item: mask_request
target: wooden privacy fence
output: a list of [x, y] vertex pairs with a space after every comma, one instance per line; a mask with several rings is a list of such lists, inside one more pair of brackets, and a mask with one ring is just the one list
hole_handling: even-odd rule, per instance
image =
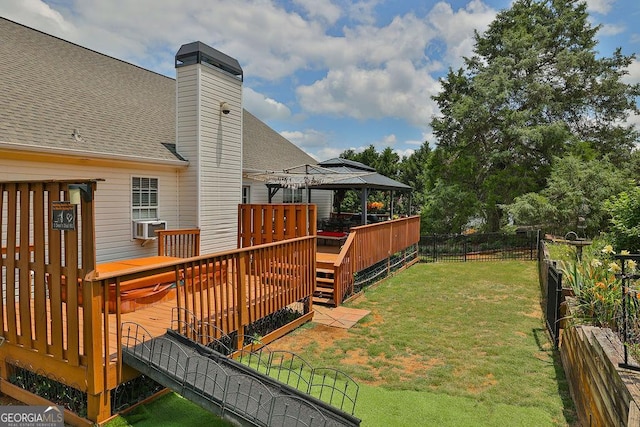
[[[102, 391], [102, 382], [93, 368], [97, 363], [102, 364], [103, 357], [98, 340], [93, 339], [95, 318], [91, 310], [83, 310], [78, 303], [78, 288], [73, 286], [67, 291], [66, 304], [62, 302], [62, 282], [75, 283], [95, 267], [94, 213], [93, 196], [97, 180], [81, 181], [0, 182], [0, 234], [2, 250], [0, 261], [3, 300], [0, 306], [0, 332], [7, 342], [0, 349], [2, 381], [0, 387], [3, 392], [11, 395], [10, 386], [7, 381], [12, 372], [11, 361], [16, 360], [66, 379], [69, 384], [78, 385], [91, 396], [99, 395]], [[69, 203], [71, 186], [77, 187], [83, 193], [78, 206]], [[86, 285], [82, 299], [92, 301], [94, 288]]]
[[246, 247], [305, 236], [312, 236], [316, 234], [316, 227], [317, 210], [315, 204], [241, 204], [238, 209], [238, 247]]
[[353, 294], [354, 277], [355, 273], [366, 269], [418, 243], [420, 236], [420, 216], [414, 216], [406, 218], [351, 228], [350, 233], [334, 264], [334, 301], [336, 306], [341, 304], [345, 295]]

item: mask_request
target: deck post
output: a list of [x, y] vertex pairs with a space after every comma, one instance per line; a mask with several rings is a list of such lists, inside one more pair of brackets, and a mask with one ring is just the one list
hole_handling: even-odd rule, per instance
[[236, 300], [236, 307], [238, 319], [237, 349], [243, 348], [244, 344], [245, 328], [249, 323], [249, 314], [247, 306], [247, 289], [249, 284], [247, 282], [247, 270], [246, 265], [249, 258], [247, 252], [244, 251], [239, 253], [238, 261]]
[[93, 394], [87, 393], [87, 418], [96, 423], [100, 424], [111, 417], [111, 404], [110, 391], [106, 389], [104, 392], [97, 394]]
[[[101, 281], [83, 281], [84, 335], [85, 350], [87, 357], [87, 416], [91, 421], [99, 423], [111, 416], [110, 400], [110, 392], [107, 388], [107, 374], [108, 364], [103, 364], [102, 333], [101, 310]], [[108, 343], [109, 337], [107, 336], [106, 348], [108, 349]]]

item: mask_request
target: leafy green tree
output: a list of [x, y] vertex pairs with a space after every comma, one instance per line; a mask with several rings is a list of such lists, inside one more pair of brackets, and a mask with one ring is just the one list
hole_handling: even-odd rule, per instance
[[478, 209], [469, 216], [483, 218], [489, 231], [497, 230], [503, 223], [503, 205], [512, 203], [518, 196], [543, 189], [551, 172], [552, 158], [572, 152], [600, 159], [608, 154], [613, 164], [620, 165], [628, 159], [638, 134], [633, 127], [624, 124], [630, 112], [637, 112], [636, 99], [640, 94], [640, 85], [625, 84], [621, 80], [635, 56], [624, 56], [618, 48], [611, 57], [600, 57], [596, 49], [595, 36], [599, 28], [590, 25], [585, 3], [571, 0], [516, 0], [510, 8], [499, 13], [484, 35], [476, 34], [474, 56], [465, 59], [465, 66], [457, 71], [452, 70], [441, 80], [443, 91], [434, 97], [442, 114], [432, 119], [431, 125], [438, 140], [431, 181], [435, 183], [438, 179], [458, 187], [472, 199], [466, 205], [477, 205]]
[[535, 225], [542, 226], [555, 233], [564, 234], [570, 231], [581, 232], [580, 226], [585, 226], [584, 233], [591, 237], [608, 227], [608, 215], [604, 203], [612, 196], [630, 187], [630, 182], [625, 171], [617, 168], [607, 159], [586, 161], [574, 155], [570, 155], [563, 158], [555, 158], [547, 187], [539, 193], [528, 193], [515, 198], [514, 202], [505, 207], [517, 225]]
[[425, 200], [421, 212], [421, 233], [425, 234], [432, 233], [460, 233], [464, 231], [469, 221], [469, 219], [477, 209], [478, 200], [471, 194], [467, 193], [464, 189], [455, 184], [448, 184], [440, 179], [425, 196]]
[[382, 175], [386, 176], [393, 179], [397, 179], [400, 167], [400, 158], [398, 154], [393, 151], [390, 147], [386, 147], [378, 156], [375, 165], [376, 171]]
[[425, 189], [427, 185], [428, 177], [429, 160], [432, 151], [428, 142], [424, 142], [422, 146], [416, 150], [409, 156], [402, 159], [399, 168], [399, 181], [412, 187], [412, 198], [414, 205], [422, 206], [424, 201]]
[[640, 187], [633, 187], [627, 191], [623, 192], [613, 197], [605, 203], [605, 209], [611, 217], [611, 224], [610, 233], [614, 245], [617, 250], [628, 250], [634, 253], [640, 252]]

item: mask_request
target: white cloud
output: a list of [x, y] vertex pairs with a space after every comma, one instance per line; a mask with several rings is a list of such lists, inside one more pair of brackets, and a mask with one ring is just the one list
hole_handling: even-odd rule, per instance
[[352, 117], [359, 119], [390, 117], [402, 118], [410, 123], [420, 126], [425, 126], [436, 109], [435, 102], [429, 98], [439, 90], [439, 83], [424, 70], [416, 70], [409, 61], [390, 61], [384, 69], [367, 70], [350, 67], [343, 70], [331, 70], [324, 79], [317, 81], [311, 85], [298, 87], [297, 92], [300, 104], [306, 110], [313, 113]]
[[303, 131], [285, 131], [279, 132], [283, 137], [292, 142], [304, 151], [313, 157], [317, 160], [325, 160], [333, 157], [337, 157], [342, 153], [343, 149], [332, 148], [330, 142], [330, 137], [324, 132], [313, 129], [307, 129]]
[[626, 29], [624, 25], [607, 24], [603, 24], [598, 33], [601, 36], [614, 36], [623, 33]]
[[587, 9], [589, 12], [593, 12], [601, 14], [607, 14], [611, 10], [612, 6], [615, 2], [615, 0], [586, 0], [587, 5]]
[[73, 28], [71, 24], [64, 19], [63, 15], [41, 0], [4, 0], [1, 6], [0, 10], [3, 17], [60, 37], [64, 37], [73, 32]]
[[369, 24], [373, 24], [375, 21], [375, 14], [374, 12], [376, 7], [382, 0], [362, 0], [351, 3], [347, 2], [348, 4], [348, 12], [349, 18], [355, 22], [357, 22]]
[[393, 151], [399, 156], [401, 160], [405, 157], [410, 157], [415, 151], [415, 150], [411, 148], [407, 148], [407, 149], [400, 150], [396, 149]]
[[630, 65], [627, 70], [628, 74], [623, 77], [623, 82], [629, 84], [633, 84], [640, 83], [640, 60], [636, 58]]
[[248, 87], [243, 87], [243, 107], [259, 118], [264, 121], [274, 119], [288, 119], [291, 115], [291, 111], [287, 106], [275, 100], [255, 91]]
[[333, 4], [331, 0], [294, 0], [294, 3], [305, 9], [311, 19], [318, 18], [325, 21], [330, 24], [334, 23], [342, 16], [342, 10], [337, 6]]
[[474, 44], [474, 30], [483, 33], [494, 19], [497, 13], [496, 10], [489, 7], [479, 0], [473, 0], [465, 6], [467, 7], [454, 11], [449, 3], [441, 2], [437, 3], [429, 13], [427, 18], [429, 22], [436, 30], [439, 38], [443, 40], [446, 46], [443, 61], [453, 68], [457, 68], [463, 63], [463, 57], [472, 55]]

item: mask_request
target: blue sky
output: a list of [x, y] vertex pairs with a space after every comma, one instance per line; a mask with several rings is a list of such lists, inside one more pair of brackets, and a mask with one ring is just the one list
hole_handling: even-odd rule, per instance
[[[408, 155], [425, 141], [434, 142], [428, 122], [438, 109], [431, 97], [440, 91], [438, 80], [450, 67], [457, 68], [462, 64], [462, 57], [472, 53], [474, 29], [483, 32], [498, 12], [511, 4], [505, 0], [438, 1], [392, 0], [109, 0], [1, 0], [0, 15], [17, 22], [171, 77], [175, 77], [174, 56], [181, 44], [199, 40], [239, 60], [244, 70], [244, 107], [318, 160], [335, 157], [347, 149], [361, 150], [372, 143], [379, 151], [390, 145], [399, 155]], [[640, 51], [640, 3], [636, 0], [587, 0], [593, 25], [602, 25], [597, 49], [603, 56], [610, 56], [616, 47], [622, 47], [624, 55]], [[628, 83], [640, 83], [640, 62], [636, 61], [629, 69]], [[634, 115], [629, 122], [640, 125], [640, 118]]]

